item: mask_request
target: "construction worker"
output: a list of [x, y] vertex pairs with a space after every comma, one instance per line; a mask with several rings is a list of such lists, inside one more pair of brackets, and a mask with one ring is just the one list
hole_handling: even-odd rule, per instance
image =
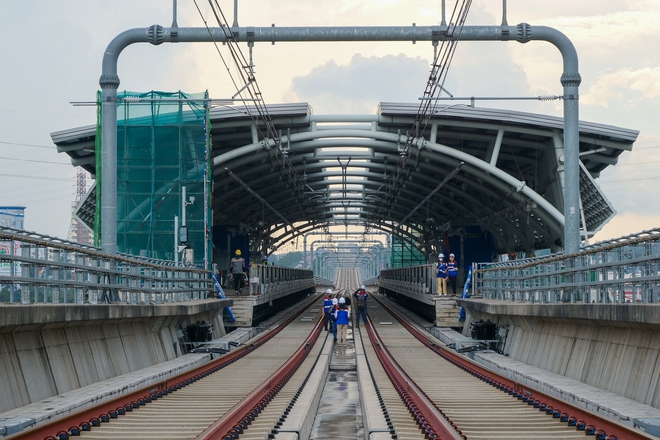
[[324, 328], [327, 332], [331, 332], [330, 314], [330, 310], [332, 306], [332, 293], [333, 293], [332, 289], [326, 289], [325, 295], [323, 303], [324, 313]]
[[247, 270], [245, 264], [245, 259], [241, 257], [242, 253], [238, 248], [235, 252], [235, 256], [231, 259], [230, 264], [229, 270], [233, 277], [234, 284], [234, 288], [236, 295], [242, 295], [242, 288], [244, 284], [245, 274]]
[[449, 260], [447, 264], [447, 268], [448, 280], [450, 285], [452, 289], [452, 295], [456, 296], [457, 283], [458, 271], [458, 264], [453, 253], [449, 253]]
[[437, 293], [440, 295], [447, 295], [447, 272], [448, 266], [444, 259], [444, 254], [440, 253], [438, 259], [436, 270], [437, 286]]
[[[348, 325], [350, 321], [350, 310], [345, 304], [345, 300], [343, 297], [339, 299], [339, 303], [334, 313], [335, 321], [337, 327], [338, 339], [338, 346], [345, 347], [347, 342], [347, 331]], [[334, 339], [337, 341], [337, 338]]]
[[360, 317], [361, 315], [366, 326], [367, 314], [367, 301], [368, 295], [365, 289], [365, 285], [361, 285], [359, 289], [354, 293], [355, 300], [356, 314], [356, 328], [359, 328]]
[[339, 301], [336, 297], [332, 299], [332, 306], [330, 310], [329, 317], [334, 340], [336, 343], [337, 339], [337, 330], [336, 311], [338, 310], [339, 306]]

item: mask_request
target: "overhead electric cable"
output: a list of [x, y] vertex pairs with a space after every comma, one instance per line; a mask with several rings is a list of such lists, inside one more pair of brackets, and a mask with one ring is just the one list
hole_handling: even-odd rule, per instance
[[[228, 22], [217, 0], [207, 0], [218, 24], [225, 37], [225, 41], [236, 66], [241, 67], [238, 69], [243, 86], [239, 88], [238, 84], [234, 79], [228, 66], [223, 57], [223, 61], [237, 91], [233, 98], [239, 96], [244, 105], [247, 112], [255, 123], [255, 128], [264, 139], [264, 144], [271, 152], [271, 158], [276, 158], [285, 172], [288, 181], [302, 206], [304, 213], [322, 223], [325, 223], [316, 203], [312, 202], [305, 194], [305, 181], [297, 172], [288, 157], [288, 150], [283, 147], [281, 139], [265, 104], [254, 73], [251, 54], [253, 43], [249, 43], [250, 51], [250, 61], [246, 59], [234, 37]], [[262, 133], [260, 127], [247, 105], [242, 93], [248, 93], [253, 106], [257, 111], [266, 128], [266, 134]], [[269, 139], [273, 141], [276, 147], [274, 151], [268, 147]], [[214, 36], [206, 21], [204, 21], [209, 34]], [[202, 14], [196, 0], [194, 0], [201, 17]], [[221, 56], [216, 40], [214, 40], [216, 48]]]
[[[373, 213], [377, 224], [389, 209], [396, 194], [398, 194], [401, 177], [409, 156], [408, 152], [414, 142], [421, 142], [421, 136], [430, 120], [436, 112], [439, 101], [432, 99], [444, 89], [444, 83], [461, 34], [473, 0], [463, 0], [460, 4], [456, 2], [450, 18], [450, 23], [447, 27], [446, 38], [441, 42], [439, 50], [435, 51], [432, 67], [420, 105], [414, 121], [411, 134], [406, 133], [403, 145], [399, 150], [400, 156], [394, 172], [389, 175], [386, 182], [383, 186], [384, 193], [377, 208]], [[434, 47], [437, 47], [437, 42], [434, 42]]]

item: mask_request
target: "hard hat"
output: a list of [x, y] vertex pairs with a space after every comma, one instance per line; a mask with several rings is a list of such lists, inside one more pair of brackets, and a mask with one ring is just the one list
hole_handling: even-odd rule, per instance
[[452, 252], [451, 254], [450, 252], [449, 257], [455, 257], [455, 256]]
[[332, 294], [333, 292], [333, 290], [331, 289], [327, 289], [325, 293], [328, 294]]
[[337, 305], [339, 301], [338, 300], [337, 298], [333, 298], [332, 303], [333, 305]]
[[366, 288], [364, 287], [366, 286], [362, 285], [361, 284], [360, 289], [364, 289], [363, 290]]
[[444, 254], [442, 253], [441, 252], [438, 256], [438, 258], [444, 258]]
[[263, 260], [268, 260], [268, 256], [264, 255], [260, 258]]
[[239, 249], [238, 248], [235, 252], [235, 253], [237, 256], [241, 256], [242, 254], [241, 250]]
[[341, 304], [345, 304], [345, 298], [341, 297], [339, 300], [340, 305]]

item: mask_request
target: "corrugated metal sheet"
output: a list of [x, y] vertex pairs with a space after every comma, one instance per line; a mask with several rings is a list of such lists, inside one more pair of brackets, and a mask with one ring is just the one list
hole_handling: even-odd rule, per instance
[[[210, 109], [209, 113], [211, 120], [220, 120], [250, 118], [253, 116], [260, 117], [256, 107], [248, 105], [247, 107], [238, 105], [233, 106], [229, 106], [215, 107]], [[286, 103], [282, 104], [270, 104], [266, 106], [269, 114], [273, 117], [284, 116], [289, 117], [310, 115], [312, 111], [308, 103]]]
[[[437, 108], [437, 118], [459, 118], [489, 121], [497, 123], [504, 122], [515, 125], [526, 125], [556, 129], [563, 129], [563, 118], [554, 116], [506, 110], [487, 108], [475, 108], [465, 105], [453, 106], [440, 104]], [[639, 131], [604, 124], [600, 124], [586, 121], [580, 121], [579, 128], [581, 134], [591, 134], [609, 138], [624, 142], [634, 142], [637, 138]], [[416, 116], [420, 104], [383, 102], [379, 105], [379, 113], [385, 116]]]

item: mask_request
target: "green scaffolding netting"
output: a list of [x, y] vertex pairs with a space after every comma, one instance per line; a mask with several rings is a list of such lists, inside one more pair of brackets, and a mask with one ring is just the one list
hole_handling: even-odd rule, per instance
[[424, 255], [407, 240], [403, 240], [395, 235], [392, 235], [392, 247], [390, 263], [390, 268], [396, 268], [420, 265], [426, 264], [426, 259]]
[[[159, 92], [153, 91], [145, 93], [125, 92], [118, 94], [117, 119], [117, 251], [154, 258], [174, 260], [174, 219], [177, 215], [182, 225], [182, 193], [185, 186], [188, 203], [186, 207], [186, 224], [188, 232], [188, 249], [192, 249], [193, 261], [187, 261], [208, 267], [209, 258], [210, 198], [211, 166], [207, 92], [192, 94], [180, 92]], [[96, 237], [100, 235], [100, 223], [97, 219], [95, 226]]]

